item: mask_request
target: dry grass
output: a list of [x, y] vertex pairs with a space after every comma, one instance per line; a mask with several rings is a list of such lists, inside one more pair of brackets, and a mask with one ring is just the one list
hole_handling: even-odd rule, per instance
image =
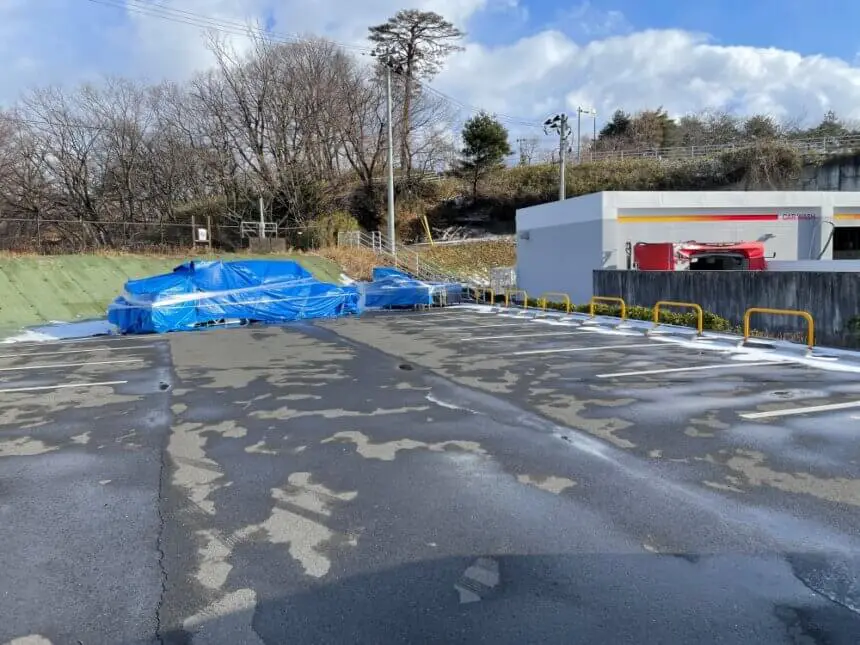
[[[502, 266], [511, 266], [515, 264], [516, 258], [514, 242], [491, 241], [423, 248], [419, 253], [427, 261], [450, 272], [464, 277], [477, 276], [488, 277], [490, 268]], [[327, 247], [318, 250], [315, 254], [337, 264], [348, 277], [357, 280], [371, 280], [373, 267], [387, 264], [385, 258], [366, 248], [358, 247]]]
[[440, 245], [433, 247], [426, 247], [421, 252], [422, 257], [431, 263], [458, 274], [488, 276], [490, 268], [512, 266], [516, 264], [516, 244], [512, 241], [489, 241], [485, 242], [476, 242], [452, 245]]
[[320, 249], [314, 254], [333, 262], [339, 266], [346, 275], [355, 280], [372, 280], [372, 269], [380, 264], [382, 260], [376, 253], [369, 249], [360, 247], [339, 247], [333, 246]]

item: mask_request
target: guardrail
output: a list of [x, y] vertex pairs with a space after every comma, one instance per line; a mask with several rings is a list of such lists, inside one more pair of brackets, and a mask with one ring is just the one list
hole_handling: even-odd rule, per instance
[[695, 303], [671, 301], [659, 301], [653, 305], [653, 315], [654, 329], [661, 324], [659, 320], [660, 306], [666, 307], [689, 308], [693, 309], [697, 315], [697, 330], [698, 336], [702, 336], [704, 328], [704, 313], [702, 307]]
[[516, 289], [505, 289], [504, 296], [505, 294], [505, 307], [509, 307], [513, 296], [517, 294], [523, 294], [523, 307], [526, 308], [528, 307], [528, 296], [526, 290]]
[[801, 317], [805, 319], [807, 323], [807, 346], [811, 351], [814, 347], [815, 331], [814, 319], [809, 312], [799, 310], [795, 310], [764, 308], [753, 307], [746, 310], [744, 314], [743, 325], [743, 342], [746, 343], [750, 337], [750, 321], [753, 314], [785, 315]]
[[549, 291], [540, 295], [538, 302], [538, 306], [544, 311], [546, 311], [548, 304], [548, 296], [562, 296], [562, 301], [565, 305], [565, 312], [569, 314], [572, 309], [572, 304], [569, 295], [563, 292], [558, 292]]
[[625, 301], [623, 298], [617, 297], [593, 296], [589, 302], [589, 314], [593, 319], [595, 316], [595, 305], [598, 303], [620, 303], [621, 316], [621, 320], [625, 321], [627, 317], [627, 306]]

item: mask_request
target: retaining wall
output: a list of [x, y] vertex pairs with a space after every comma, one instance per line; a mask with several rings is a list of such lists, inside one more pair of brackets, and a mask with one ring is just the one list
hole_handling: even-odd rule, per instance
[[[594, 295], [623, 297], [628, 305], [651, 306], [659, 300], [689, 301], [701, 305], [704, 309], [740, 325], [746, 309], [752, 307], [805, 310], [813, 315], [816, 326], [816, 344], [838, 347], [860, 348], [860, 274], [845, 272], [666, 271], [597, 270], [593, 272], [593, 291]], [[754, 314], [752, 328], [777, 333], [795, 333], [805, 330], [805, 324], [801, 318]]]

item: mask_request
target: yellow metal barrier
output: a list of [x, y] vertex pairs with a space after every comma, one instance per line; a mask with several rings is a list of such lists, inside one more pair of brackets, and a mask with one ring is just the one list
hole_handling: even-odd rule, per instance
[[661, 306], [668, 307], [691, 308], [697, 313], [697, 331], [699, 336], [703, 336], [704, 314], [702, 307], [694, 303], [670, 301], [658, 301], [653, 307], [653, 320], [655, 328], [660, 324], [659, 318], [660, 308]]
[[486, 294], [489, 294], [489, 303], [494, 305], [495, 301], [495, 292], [493, 288], [487, 287], [469, 287], [470, 292], [474, 292], [475, 296], [475, 301], [479, 302], [483, 299], [485, 299]]
[[571, 313], [572, 305], [569, 295], [563, 292], [546, 292], [540, 296], [538, 304], [542, 310], [546, 311], [548, 304], [548, 298], [551, 296], [562, 296], [562, 301], [565, 305], [566, 313]]
[[528, 298], [527, 294], [525, 290], [509, 289], [505, 289], [505, 307], [509, 307], [513, 296], [517, 294], [522, 294], [523, 298], [523, 304], [524, 308], [528, 308]]
[[595, 296], [590, 299], [589, 306], [589, 314], [592, 318], [595, 317], [595, 304], [599, 302], [608, 303], [620, 303], [621, 315], [622, 322], [627, 319], [627, 307], [623, 298], [617, 297], [611, 297]]
[[743, 326], [743, 331], [744, 343], [750, 338], [750, 321], [752, 314], [756, 313], [778, 315], [786, 315], [802, 317], [806, 320], [808, 325], [807, 334], [807, 345], [810, 350], [814, 349], [815, 329], [814, 320], [811, 314], [805, 311], [763, 308], [754, 308], [747, 309], [744, 315]]

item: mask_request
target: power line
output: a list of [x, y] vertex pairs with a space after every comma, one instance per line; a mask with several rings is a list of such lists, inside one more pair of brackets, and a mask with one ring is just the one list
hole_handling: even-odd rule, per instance
[[[156, 2], [144, 2], [137, 0], [87, 0], [92, 3], [114, 8], [139, 15], [154, 17], [165, 20], [231, 34], [246, 36], [252, 34], [264, 35], [268, 38], [282, 42], [291, 42], [295, 43], [308, 42], [308, 38], [297, 35], [270, 31], [244, 23], [218, 18], [212, 18], [195, 12], [175, 8]], [[344, 48], [365, 52], [370, 50], [366, 47], [320, 38], [319, 40]]]
[[[144, 3], [139, 0], [128, 0], [124, 3], [117, 0], [88, 0], [89, 2], [167, 21], [211, 30], [232, 35], [246, 36], [255, 33], [275, 42], [284, 43], [294, 43], [311, 42], [310, 39], [293, 34], [286, 34], [269, 31], [232, 21], [211, 18], [198, 13], [169, 7], [156, 3]], [[487, 110], [461, 101], [413, 77], [413, 84], [442, 99], [456, 106], [474, 113], [479, 113]], [[501, 113], [493, 113], [498, 120], [521, 126], [537, 128], [542, 127], [539, 123], [528, 119]], [[365, 54], [372, 52], [370, 48], [322, 38], [317, 39], [343, 48], [357, 51]], [[395, 74], [402, 75], [393, 70]]]

